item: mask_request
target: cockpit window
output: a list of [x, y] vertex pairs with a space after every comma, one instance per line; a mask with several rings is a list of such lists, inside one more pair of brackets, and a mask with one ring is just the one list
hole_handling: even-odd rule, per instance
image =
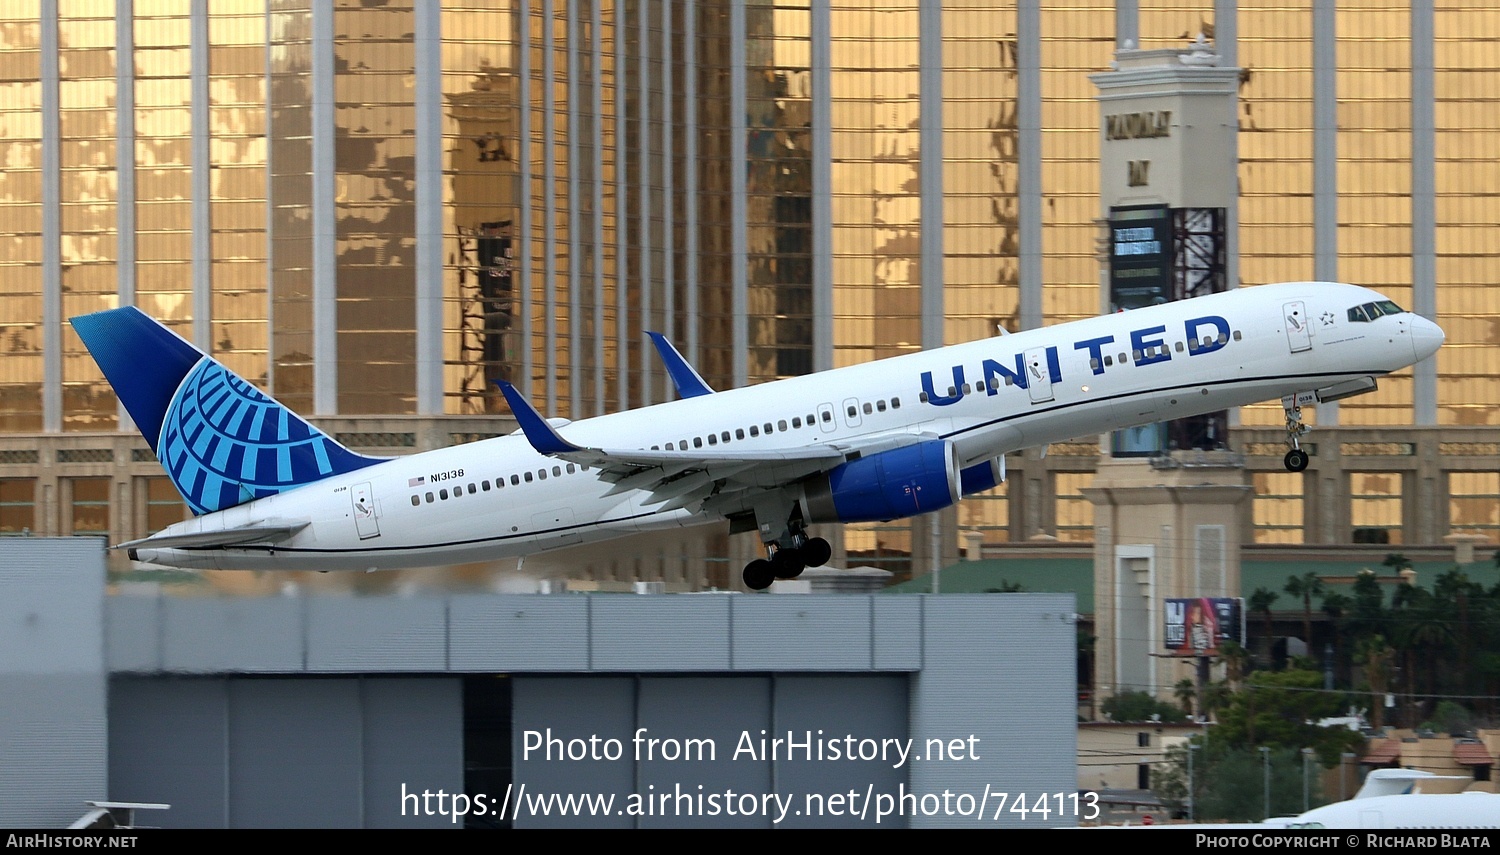
[[1400, 314], [1404, 311], [1393, 301], [1386, 300], [1353, 307], [1348, 310], [1348, 319], [1352, 322], [1366, 322], [1375, 320], [1384, 315], [1393, 315]]

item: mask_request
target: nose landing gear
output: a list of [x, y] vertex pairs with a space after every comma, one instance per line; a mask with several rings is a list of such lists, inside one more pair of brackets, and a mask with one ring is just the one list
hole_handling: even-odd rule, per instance
[[1286, 422], [1287, 440], [1291, 448], [1284, 457], [1284, 467], [1291, 472], [1302, 472], [1308, 467], [1310, 459], [1308, 453], [1300, 447], [1300, 439], [1310, 429], [1302, 422], [1301, 395], [1290, 395], [1282, 399]]
[[1299, 448], [1288, 451], [1284, 458], [1284, 465], [1287, 470], [1294, 473], [1304, 471], [1309, 464], [1309, 457], [1306, 451]]

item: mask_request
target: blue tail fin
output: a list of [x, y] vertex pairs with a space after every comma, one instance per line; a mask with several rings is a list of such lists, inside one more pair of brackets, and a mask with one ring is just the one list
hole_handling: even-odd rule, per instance
[[194, 514], [217, 511], [382, 461], [350, 451], [138, 309], [128, 307], [72, 318], [74, 327]]

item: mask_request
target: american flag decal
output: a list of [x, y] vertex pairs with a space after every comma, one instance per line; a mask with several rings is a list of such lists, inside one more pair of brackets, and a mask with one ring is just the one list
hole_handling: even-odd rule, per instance
[[409, 479], [407, 487], [415, 487], [423, 485], [425, 482], [425, 475]]

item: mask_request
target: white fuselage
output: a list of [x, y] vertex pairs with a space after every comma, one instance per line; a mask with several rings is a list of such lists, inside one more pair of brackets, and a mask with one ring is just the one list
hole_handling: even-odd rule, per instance
[[1359, 829], [1500, 829], [1500, 795], [1483, 792], [1465, 792], [1453, 794], [1401, 794], [1351, 800], [1316, 808], [1284, 823], [1297, 828]]
[[[1367, 289], [1323, 282], [1256, 287], [1115, 314], [572, 422], [558, 429], [567, 440], [582, 446], [644, 449], [676, 442], [721, 452], [770, 450], [819, 444], [859, 449], [907, 433], [951, 440], [964, 467], [1022, 448], [1258, 402], [1398, 370], [1428, 356], [1442, 339], [1435, 325], [1407, 312], [1355, 324], [1346, 316], [1351, 307], [1385, 298]], [[269, 546], [137, 550], [138, 560], [196, 568], [358, 570], [451, 564], [516, 556], [648, 530], [694, 525], [721, 518], [724, 509], [709, 505], [662, 510], [642, 491], [617, 492], [593, 470], [539, 454], [518, 434], [398, 458], [175, 525], [162, 534], [207, 532], [270, 520], [309, 522], [288, 541]], [[1029, 370], [1032, 382], [1006, 384], [1006, 374]]]

